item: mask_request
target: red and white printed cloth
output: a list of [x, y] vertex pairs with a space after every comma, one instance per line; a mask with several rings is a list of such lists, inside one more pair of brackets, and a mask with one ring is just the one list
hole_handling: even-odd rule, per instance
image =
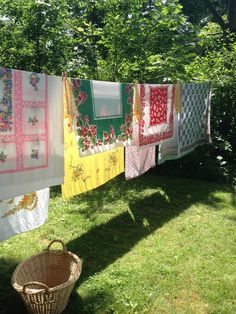
[[6, 199], [51, 186], [63, 183], [64, 175], [64, 150], [63, 127], [62, 83], [62, 79], [59, 77], [3, 68], [0, 68], [0, 200]]
[[[125, 148], [125, 176], [126, 180], [128, 180], [139, 176], [143, 174], [156, 165], [155, 160], [155, 146], [150, 147], [139, 151], [136, 146], [128, 146], [126, 147]], [[133, 135], [135, 139], [138, 135], [138, 126], [134, 124], [133, 129]]]
[[160, 85], [154, 84], [139, 84], [140, 92], [142, 114], [142, 117], [139, 124], [139, 128], [138, 133], [139, 135], [137, 140], [132, 143], [139, 149], [137, 150], [143, 149], [154, 146], [159, 144], [162, 140], [170, 138], [173, 136], [173, 123], [174, 101], [174, 85], [170, 84], [164, 84]]

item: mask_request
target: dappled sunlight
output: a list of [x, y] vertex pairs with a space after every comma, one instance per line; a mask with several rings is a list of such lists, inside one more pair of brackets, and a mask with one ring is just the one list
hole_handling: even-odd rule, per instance
[[[4, 258], [0, 257], [0, 293], [0, 306], [0, 313], [8, 314], [12, 313], [17, 314], [23, 313], [25, 312], [25, 308], [20, 298], [15, 291], [11, 285], [11, 278], [14, 271], [20, 261], [18, 260], [13, 259], [9, 258], [10, 257]], [[13, 311], [14, 308], [14, 313]]]
[[[144, 175], [139, 178], [126, 182], [124, 177], [120, 176], [103, 186], [90, 192], [65, 200], [58, 196], [51, 199], [48, 221], [40, 228], [5, 241], [0, 246], [0, 251], [4, 252], [6, 257], [4, 266], [0, 267], [0, 277], [7, 281], [10, 290], [10, 279], [13, 269], [5, 273], [8, 257], [17, 256], [16, 264], [22, 259], [40, 251], [41, 247], [45, 248], [50, 240], [57, 238], [62, 238], [67, 245], [68, 250], [76, 254], [83, 259], [83, 270], [80, 278], [72, 295], [65, 313], [80, 313], [74, 309], [81, 309], [82, 313], [96, 312], [103, 314], [103, 309], [110, 309], [115, 303], [117, 308], [132, 310], [139, 309], [139, 301], [133, 298], [131, 281], [136, 282], [138, 277], [146, 284], [144, 294], [148, 291], [145, 298], [149, 298], [152, 285], [160, 281], [165, 284], [166, 278], [170, 280], [177, 280], [178, 274], [185, 271], [183, 265], [195, 271], [202, 265], [202, 258], [210, 260], [208, 255], [218, 256], [216, 241], [220, 242], [222, 232], [232, 232], [235, 222], [233, 212], [231, 188], [211, 183], [206, 184], [201, 181], [162, 177], [151, 175]], [[176, 295], [178, 306], [185, 308], [195, 308], [195, 302], [189, 303], [190, 294]], [[121, 292], [126, 289], [131, 292], [129, 296], [117, 300], [117, 285]], [[174, 306], [175, 302], [164, 298], [165, 308]], [[119, 275], [117, 271], [117, 264], [123, 267]], [[208, 210], [222, 207], [223, 216], [220, 211]], [[110, 269], [117, 274], [114, 279], [110, 273]], [[152, 295], [160, 298], [158, 290]], [[19, 311], [13, 314], [23, 313]], [[115, 288], [116, 294], [113, 294]]]
[[[184, 209], [184, 205], [177, 209], [173, 204], [170, 208], [170, 199], [164, 191], [163, 189], [151, 190], [147, 190], [149, 195], [145, 197], [144, 190], [141, 194], [141, 198], [135, 197], [128, 203], [129, 209], [122, 213], [113, 217], [109, 220], [91, 229], [86, 233], [68, 243], [68, 247], [73, 251], [78, 253], [84, 260], [85, 268], [81, 278], [83, 282], [86, 278], [100, 271], [128, 252], [141, 240], [162, 226], [171, 219], [177, 216]], [[100, 247], [102, 247], [103, 254], [99, 255]], [[89, 243], [89, 249], [87, 246]]]
[[180, 312], [180, 313], [184, 311], [185, 312], [187, 308], [189, 312], [190, 313], [207, 314], [208, 312], [208, 305], [205, 301], [200, 292], [197, 291], [197, 287], [192, 286], [187, 288], [182, 288], [178, 293], [178, 295], [168, 295], [166, 300], [170, 305], [170, 311], [172, 308], [172, 310]]
[[88, 218], [92, 218], [98, 214], [116, 213], [117, 212], [116, 208], [123, 211], [128, 211], [132, 218], [132, 214], [129, 207], [128, 203], [136, 200], [138, 201], [158, 193], [168, 202], [170, 202], [170, 198], [162, 187], [137, 186], [132, 180], [127, 182], [124, 178], [120, 176], [119, 178], [114, 179], [112, 183], [109, 182], [105, 185], [93, 190], [75, 197], [74, 197], [64, 201], [68, 202], [70, 205], [74, 204], [72, 211], [77, 212], [84, 215]]
[[232, 208], [235, 206], [234, 201], [234, 193], [229, 191], [227, 193], [225, 192], [219, 191], [215, 191], [211, 193], [210, 193], [207, 199], [207, 202], [212, 209], [217, 210], [223, 210], [226, 205]]
[[85, 313], [98, 313], [96, 310], [100, 308], [101, 309], [109, 307], [109, 303], [110, 305], [114, 299], [112, 292], [104, 285], [102, 287], [100, 282], [96, 284], [96, 282], [92, 281], [91, 280], [91, 284], [83, 289], [83, 284], [81, 287], [79, 293], [75, 290], [72, 294], [70, 300], [66, 309], [67, 313], [74, 314], [78, 314], [82, 312]]

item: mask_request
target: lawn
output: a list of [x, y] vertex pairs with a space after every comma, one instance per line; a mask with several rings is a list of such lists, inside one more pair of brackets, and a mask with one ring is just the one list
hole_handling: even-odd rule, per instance
[[17, 294], [10, 285], [11, 276], [17, 264], [22, 260], [43, 250], [52, 239], [62, 239], [66, 244], [68, 249], [83, 258], [83, 270], [69, 301], [65, 314], [94, 313], [102, 314], [107, 313], [176, 313], [236, 313], [236, 199], [234, 187], [200, 181], [159, 176], [147, 174], [136, 179], [126, 182], [122, 174], [102, 187], [69, 200], [63, 200], [57, 188], [52, 188], [49, 214], [49, 218], [45, 225], [36, 230], [14, 237], [0, 244], [0, 314], [18, 314], [26, 311]]

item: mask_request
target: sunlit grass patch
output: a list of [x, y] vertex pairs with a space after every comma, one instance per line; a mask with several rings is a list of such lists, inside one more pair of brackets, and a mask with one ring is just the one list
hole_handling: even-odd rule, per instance
[[45, 249], [52, 239], [61, 238], [69, 249], [83, 259], [83, 270], [64, 313], [98, 313], [154, 313], [235, 313], [236, 285], [236, 232], [235, 234], [236, 222], [235, 192], [232, 187], [211, 183], [167, 177], [163, 178], [147, 174], [139, 178], [126, 182], [122, 175], [97, 189], [68, 200], [63, 200], [58, 190], [53, 189], [48, 220], [41, 228], [14, 237], [0, 244], [0, 314], [12, 313], [16, 314], [25, 313], [25, 308], [9, 283], [13, 270], [20, 261]]

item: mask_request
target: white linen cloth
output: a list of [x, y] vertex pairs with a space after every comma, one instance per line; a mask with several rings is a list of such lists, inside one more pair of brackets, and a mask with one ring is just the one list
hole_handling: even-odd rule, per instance
[[25, 195], [2, 201], [0, 201], [0, 241], [5, 240], [17, 234], [25, 232], [36, 228], [42, 225], [46, 220], [48, 216], [49, 194], [49, 187], [38, 191], [29, 193]]

